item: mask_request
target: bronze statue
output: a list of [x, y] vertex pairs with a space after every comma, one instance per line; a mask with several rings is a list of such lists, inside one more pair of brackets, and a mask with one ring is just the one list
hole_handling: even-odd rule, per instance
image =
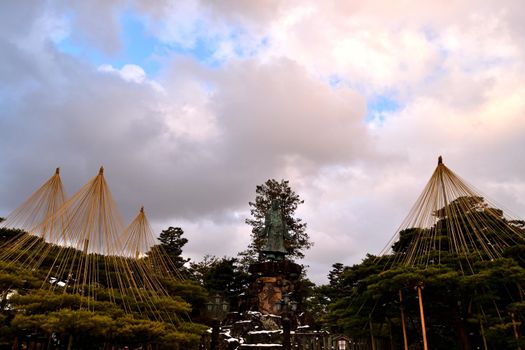
[[266, 240], [265, 244], [262, 250], [268, 260], [283, 260], [285, 255], [289, 254], [284, 243], [285, 239], [290, 239], [288, 232], [288, 228], [281, 208], [280, 200], [272, 200], [271, 208], [266, 212], [265, 225], [262, 235]]

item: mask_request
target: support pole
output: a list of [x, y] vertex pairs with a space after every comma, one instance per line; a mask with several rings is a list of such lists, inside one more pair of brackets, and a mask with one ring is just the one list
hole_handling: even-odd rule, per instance
[[376, 350], [375, 339], [373, 335], [373, 328], [371, 314], [369, 317], [370, 332], [370, 336], [371, 340], [372, 350]]
[[291, 335], [290, 337], [291, 329], [291, 321], [288, 314], [286, 312], [284, 316], [283, 314], [282, 322], [283, 332], [283, 350], [290, 350], [291, 348]]
[[216, 318], [215, 320], [214, 318], [212, 326], [212, 330], [210, 346], [211, 350], [218, 350], [219, 348], [219, 337], [220, 327], [219, 322]]
[[15, 336], [13, 341], [12, 350], [18, 350], [19, 348], [19, 343], [18, 336]]
[[[516, 322], [514, 313], [511, 313], [513, 329], [514, 333], [514, 337], [515, 337], [517, 344], [519, 340], [519, 335], [517, 322]], [[521, 348], [518, 344], [517, 349], [517, 350], [521, 350]]]
[[408, 350], [408, 341], [407, 336], [406, 323], [404, 311], [403, 296], [402, 290], [401, 289], [399, 290], [400, 306], [401, 318], [403, 335], [404, 345], [404, 350]]
[[85, 239], [84, 242], [84, 244], [83, 253], [86, 254], [88, 253], [89, 243], [89, 239]]
[[483, 340], [484, 350], [488, 350], [488, 347], [485, 335], [483, 323], [481, 316], [479, 319], [480, 324], [480, 328], [482, 339]]
[[68, 347], [67, 345], [67, 350], [72, 350], [73, 348], [73, 336], [71, 333], [69, 336]]
[[420, 314], [422, 331], [423, 344], [424, 350], [428, 350], [425, 321], [424, 317], [424, 313], [422, 297], [422, 293], [421, 291], [423, 287], [423, 283], [418, 283], [417, 287], [416, 287], [418, 294], [419, 306], [420, 310]]
[[394, 344], [392, 330], [392, 324], [391, 320], [387, 317], [386, 318], [389, 324], [389, 339], [390, 347], [389, 345], [390, 350], [394, 350]]

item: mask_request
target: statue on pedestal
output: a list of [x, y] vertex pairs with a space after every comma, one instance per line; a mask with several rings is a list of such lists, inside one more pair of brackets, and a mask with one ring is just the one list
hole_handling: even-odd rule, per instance
[[252, 285], [255, 293], [253, 295], [257, 297], [253, 299], [253, 305], [257, 310], [264, 314], [269, 314], [280, 315], [281, 311], [277, 308], [277, 303], [281, 301], [283, 295], [293, 292], [294, 288], [294, 283], [299, 279], [301, 272], [301, 266], [284, 258], [290, 253], [286, 247], [286, 243], [292, 240], [280, 200], [273, 199], [265, 215], [264, 229], [259, 233], [259, 237], [262, 241], [262, 245], [261, 252], [264, 258], [260, 261], [249, 266], [249, 271], [255, 278], [255, 283]]
[[285, 255], [290, 254], [285, 247], [284, 239], [290, 239], [288, 232], [288, 228], [281, 208], [281, 204], [279, 200], [274, 199], [269, 210], [266, 212], [264, 229], [261, 234], [266, 240], [262, 252], [268, 260], [279, 261], [283, 260]]

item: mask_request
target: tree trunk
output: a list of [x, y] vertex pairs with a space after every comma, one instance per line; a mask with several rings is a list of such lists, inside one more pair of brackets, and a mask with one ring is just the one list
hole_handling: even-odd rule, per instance
[[464, 323], [461, 319], [458, 306], [455, 302], [452, 307], [453, 321], [457, 334], [460, 344], [462, 350], [471, 350], [471, 343], [466, 329]]
[[70, 333], [69, 338], [67, 350], [72, 350], [73, 348], [73, 335], [71, 334]]

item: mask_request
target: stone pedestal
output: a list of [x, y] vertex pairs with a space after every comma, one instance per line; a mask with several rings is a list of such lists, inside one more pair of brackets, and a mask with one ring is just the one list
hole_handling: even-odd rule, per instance
[[301, 266], [285, 259], [281, 261], [270, 261], [254, 264], [249, 267], [249, 271], [252, 275], [255, 281], [252, 287], [257, 297], [252, 302], [255, 309], [263, 314], [269, 314], [280, 315], [280, 310], [276, 307], [276, 303], [282, 299], [283, 295], [294, 291], [294, 283], [299, 279], [301, 272]]

